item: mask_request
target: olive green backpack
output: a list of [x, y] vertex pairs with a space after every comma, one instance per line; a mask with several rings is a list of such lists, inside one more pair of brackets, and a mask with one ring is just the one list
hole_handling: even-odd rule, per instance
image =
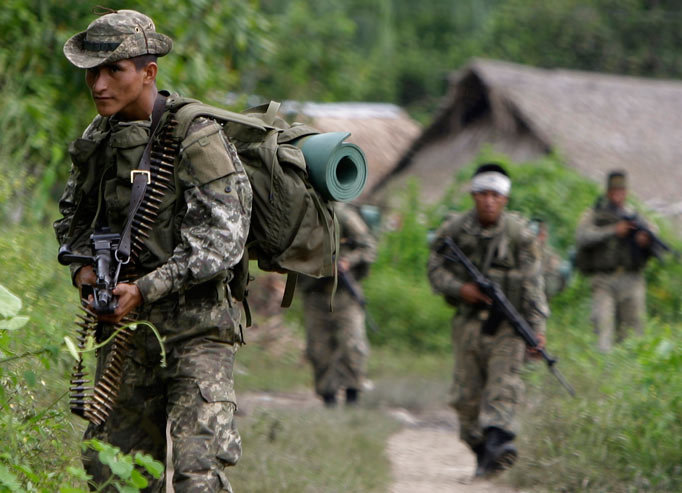
[[297, 275], [302, 274], [313, 277], [335, 277], [335, 259], [339, 241], [338, 226], [331, 203], [313, 188], [309, 178], [303, 153], [296, 143], [306, 136], [318, 134], [317, 130], [302, 124], [289, 124], [276, 116], [280, 103], [273, 103], [250, 109], [243, 113], [236, 113], [190, 100], [181, 100], [176, 102], [176, 119], [178, 123], [174, 133], [180, 139], [184, 138], [193, 119], [200, 116], [212, 118], [222, 124], [225, 133], [235, 147], [249, 178], [253, 193], [251, 224], [244, 257], [235, 271], [235, 276], [230, 285], [234, 297], [245, 302], [249, 260], [257, 260], [259, 269], [289, 274], [282, 305], [289, 306], [292, 299]]

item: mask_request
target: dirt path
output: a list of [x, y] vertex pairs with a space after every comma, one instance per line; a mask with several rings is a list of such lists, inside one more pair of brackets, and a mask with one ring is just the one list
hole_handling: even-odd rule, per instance
[[[458, 438], [456, 419], [450, 409], [432, 410], [419, 415], [414, 415], [403, 409], [388, 409], [387, 413], [403, 424], [403, 429], [389, 438], [386, 448], [392, 466], [393, 482], [389, 488], [389, 493], [518, 493], [518, 490], [496, 484], [490, 481], [481, 480], [471, 481], [476, 461], [469, 450]], [[322, 406], [312, 392], [253, 392], [240, 395], [240, 406], [247, 415], [255, 408], [273, 408], [288, 409], [304, 407], [311, 408]]]

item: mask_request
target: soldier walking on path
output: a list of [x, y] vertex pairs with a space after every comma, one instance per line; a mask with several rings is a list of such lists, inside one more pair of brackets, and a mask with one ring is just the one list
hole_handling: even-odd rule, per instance
[[[65, 43], [64, 52], [70, 63], [85, 70], [85, 79], [99, 114], [81, 136], [70, 145], [73, 167], [59, 205], [62, 216], [54, 225], [58, 241], [79, 255], [93, 255], [89, 241], [91, 233], [103, 230], [120, 235], [121, 245], [133, 243], [129, 256], [120, 245], [114, 256], [122, 265], [121, 280], [113, 291], [118, 303], [113, 313], [96, 315], [98, 338], [104, 341], [112, 332], [112, 326], [129, 317], [152, 322], [166, 340], [167, 368], [159, 367], [160, 345], [150, 331], [140, 328], [131, 334], [131, 351], [124, 357], [119, 393], [107, 420], [99, 424], [90, 423], [84, 437], [101, 439], [120, 448], [123, 452], [140, 451], [166, 463], [166, 477], [153, 482], [147, 491], [203, 492], [232, 491], [224, 468], [237, 463], [241, 453], [241, 440], [232, 420], [236, 405], [232, 374], [236, 349], [241, 342], [240, 311], [227, 286], [234, 267], [242, 257], [249, 228], [252, 189], [235, 150], [216, 121], [201, 117], [188, 122], [188, 134], [169, 148], [154, 149], [174, 117], [181, 96], [156, 89], [157, 58], [168, 54], [173, 44], [170, 38], [157, 32], [152, 19], [134, 10], [119, 10], [101, 16]], [[102, 486], [111, 475], [92, 450], [84, 453], [84, 465], [95, 485]], [[98, 282], [92, 265], [71, 263], [72, 282], [81, 290]], [[143, 219], [133, 223], [136, 187], [144, 181], [154, 197], [142, 199]], [[106, 345], [98, 354], [98, 376], [107, 360], [111, 345]], [[149, 169], [146, 147], [151, 140], [152, 171], [142, 169], [145, 158]]]
[[452, 239], [482, 273], [500, 286], [506, 296], [535, 331], [540, 347], [544, 347], [544, 334], [548, 309], [544, 293], [539, 250], [535, 233], [530, 229], [528, 221], [517, 214], [505, 211], [511, 188], [511, 181], [505, 169], [496, 163], [480, 165], [473, 177], [470, 190], [476, 206], [468, 212], [451, 216], [440, 228], [433, 243], [428, 265], [428, 273], [433, 289], [457, 309], [452, 325], [455, 365], [451, 404], [458, 414], [461, 438], [477, 456], [476, 476], [488, 476], [513, 465], [518, 453], [512, 441], [518, 432], [517, 409], [522, 398], [523, 386], [520, 373], [524, 363], [525, 344], [507, 321], [496, 316], [490, 299], [482, 293], [460, 264], [449, 261], [439, 254], [446, 238]]
[[356, 403], [365, 382], [369, 347], [365, 326], [365, 309], [362, 288], [359, 282], [369, 273], [369, 269], [376, 256], [376, 242], [364, 220], [350, 204], [336, 203], [335, 208], [340, 227], [340, 253], [338, 258], [339, 280], [333, 303], [333, 311], [330, 313], [330, 299], [334, 285], [334, 278], [302, 278], [300, 284], [302, 293], [307, 342], [306, 353], [313, 367], [315, 390], [327, 406], [335, 406], [338, 391], [344, 388], [346, 404]]
[[647, 260], [652, 254], [652, 225], [646, 222], [630, 207], [626, 205], [627, 191], [626, 174], [622, 171], [613, 171], [608, 175], [605, 196], [600, 196], [594, 206], [583, 213], [576, 234], [577, 247], [576, 266], [583, 274], [590, 276], [592, 295], [592, 321], [598, 337], [598, 349], [604, 352], [610, 351], [615, 342], [621, 342], [632, 328], [638, 334], [642, 333], [646, 308], [646, 281], [643, 273]]

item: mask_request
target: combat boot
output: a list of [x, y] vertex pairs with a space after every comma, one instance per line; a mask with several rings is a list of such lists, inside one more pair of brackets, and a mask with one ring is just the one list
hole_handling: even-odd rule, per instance
[[357, 389], [353, 388], [347, 388], [346, 391], [346, 398], [345, 402], [347, 406], [348, 405], [352, 406], [357, 405], [358, 401], [359, 393]]
[[493, 475], [511, 467], [514, 463], [518, 455], [517, 448], [510, 442], [514, 439], [514, 435], [500, 428], [494, 427], [490, 427], [485, 430], [485, 441], [482, 454], [478, 463], [475, 475], [478, 477], [484, 477]]
[[334, 393], [324, 393], [326, 394], [322, 394], [322, 396], [325, 407], [330, 408], [332, 408], [336, 406], [336, 394]]

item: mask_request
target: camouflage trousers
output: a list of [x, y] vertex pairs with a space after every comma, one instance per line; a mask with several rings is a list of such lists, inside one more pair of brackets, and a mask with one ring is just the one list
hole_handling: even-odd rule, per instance
[[495, 426], [513, 434], [518, 433], [518, 423], [516, 417], [516, 411], [524, 390], [521, 374], [525, 352], [524, 342], [515, 333], [510, 325], [504, 321], [493, 336], [481, 334], [482, 320], [460, 317], [455, 317], [453, 324], [453, 346], [455, 362], [454, 377], [450, 403], [455, 409], [458, 415], [461, 439], [473, 448], [483, 441], [483, 432], [487, 427]]
[[[167, 368], [160, 368], [160, 347], [152, 332], [141, 325], [134, 333], [134, 350], [125, 360], [122, 385], [114, 408], [106, 422], [98, 426], [90, 424], [85, 433], [85, 439], [96, 438], [119, 447], [125, 453], [138, 452], [149, 454], [166, 465], [165, 477], [151, 482], [145, 492], [231, 492], [232, 488], [225, 473], [225, 467], [236, 464], [241, 454], [241, 439], [233, 421], [236, 403], [232, 374], [236, 350], [233, 331], [234, 319], [226, 301], [177, 312], [177, 306], [157, 307], [150, 313], [142, 314], [138, 319], [151, 321], [171, 341], [167, 346]], [[98, 485], [102, 485], [111, 474], [108, 468], [99, 462], [96, 452], [86, 451], [83, 456], [84, 467]], [[191, 332], [203, 332], [188, 338], [180, 338], [182, 322], [192, 324]], [[108, 351], [104, 349], [98, 355], [98, 374], [101, 370]]]
[[305, 292], [303, 297], [305, 322], [307, 341], [306, 354], [313, 367], [316, 393], [320, 395], [336, 393], [339, 389], [348, 388], [361, 389], [366, 373], [367, 362], [369, 355], [369, 345], [365, 328], [365, 315], [363, 307], [353, 299], [347, 290], [339, 288], [334, 299], [334, 312], [329, 312], [329, 295], [323, 291], [319, 292]]
[[646, 308], [646, 284], [643, 273], [622, 271], [611, 273], [598, 273], [592, 276], [591, 280], [592, 298], [592, 310], [591, 317], [598, 340], [597, 346], [600, 351], [607, 352], [611, 350], [615, 342], [621, 342], [633, 328], [638, 335], [642, 333]]

